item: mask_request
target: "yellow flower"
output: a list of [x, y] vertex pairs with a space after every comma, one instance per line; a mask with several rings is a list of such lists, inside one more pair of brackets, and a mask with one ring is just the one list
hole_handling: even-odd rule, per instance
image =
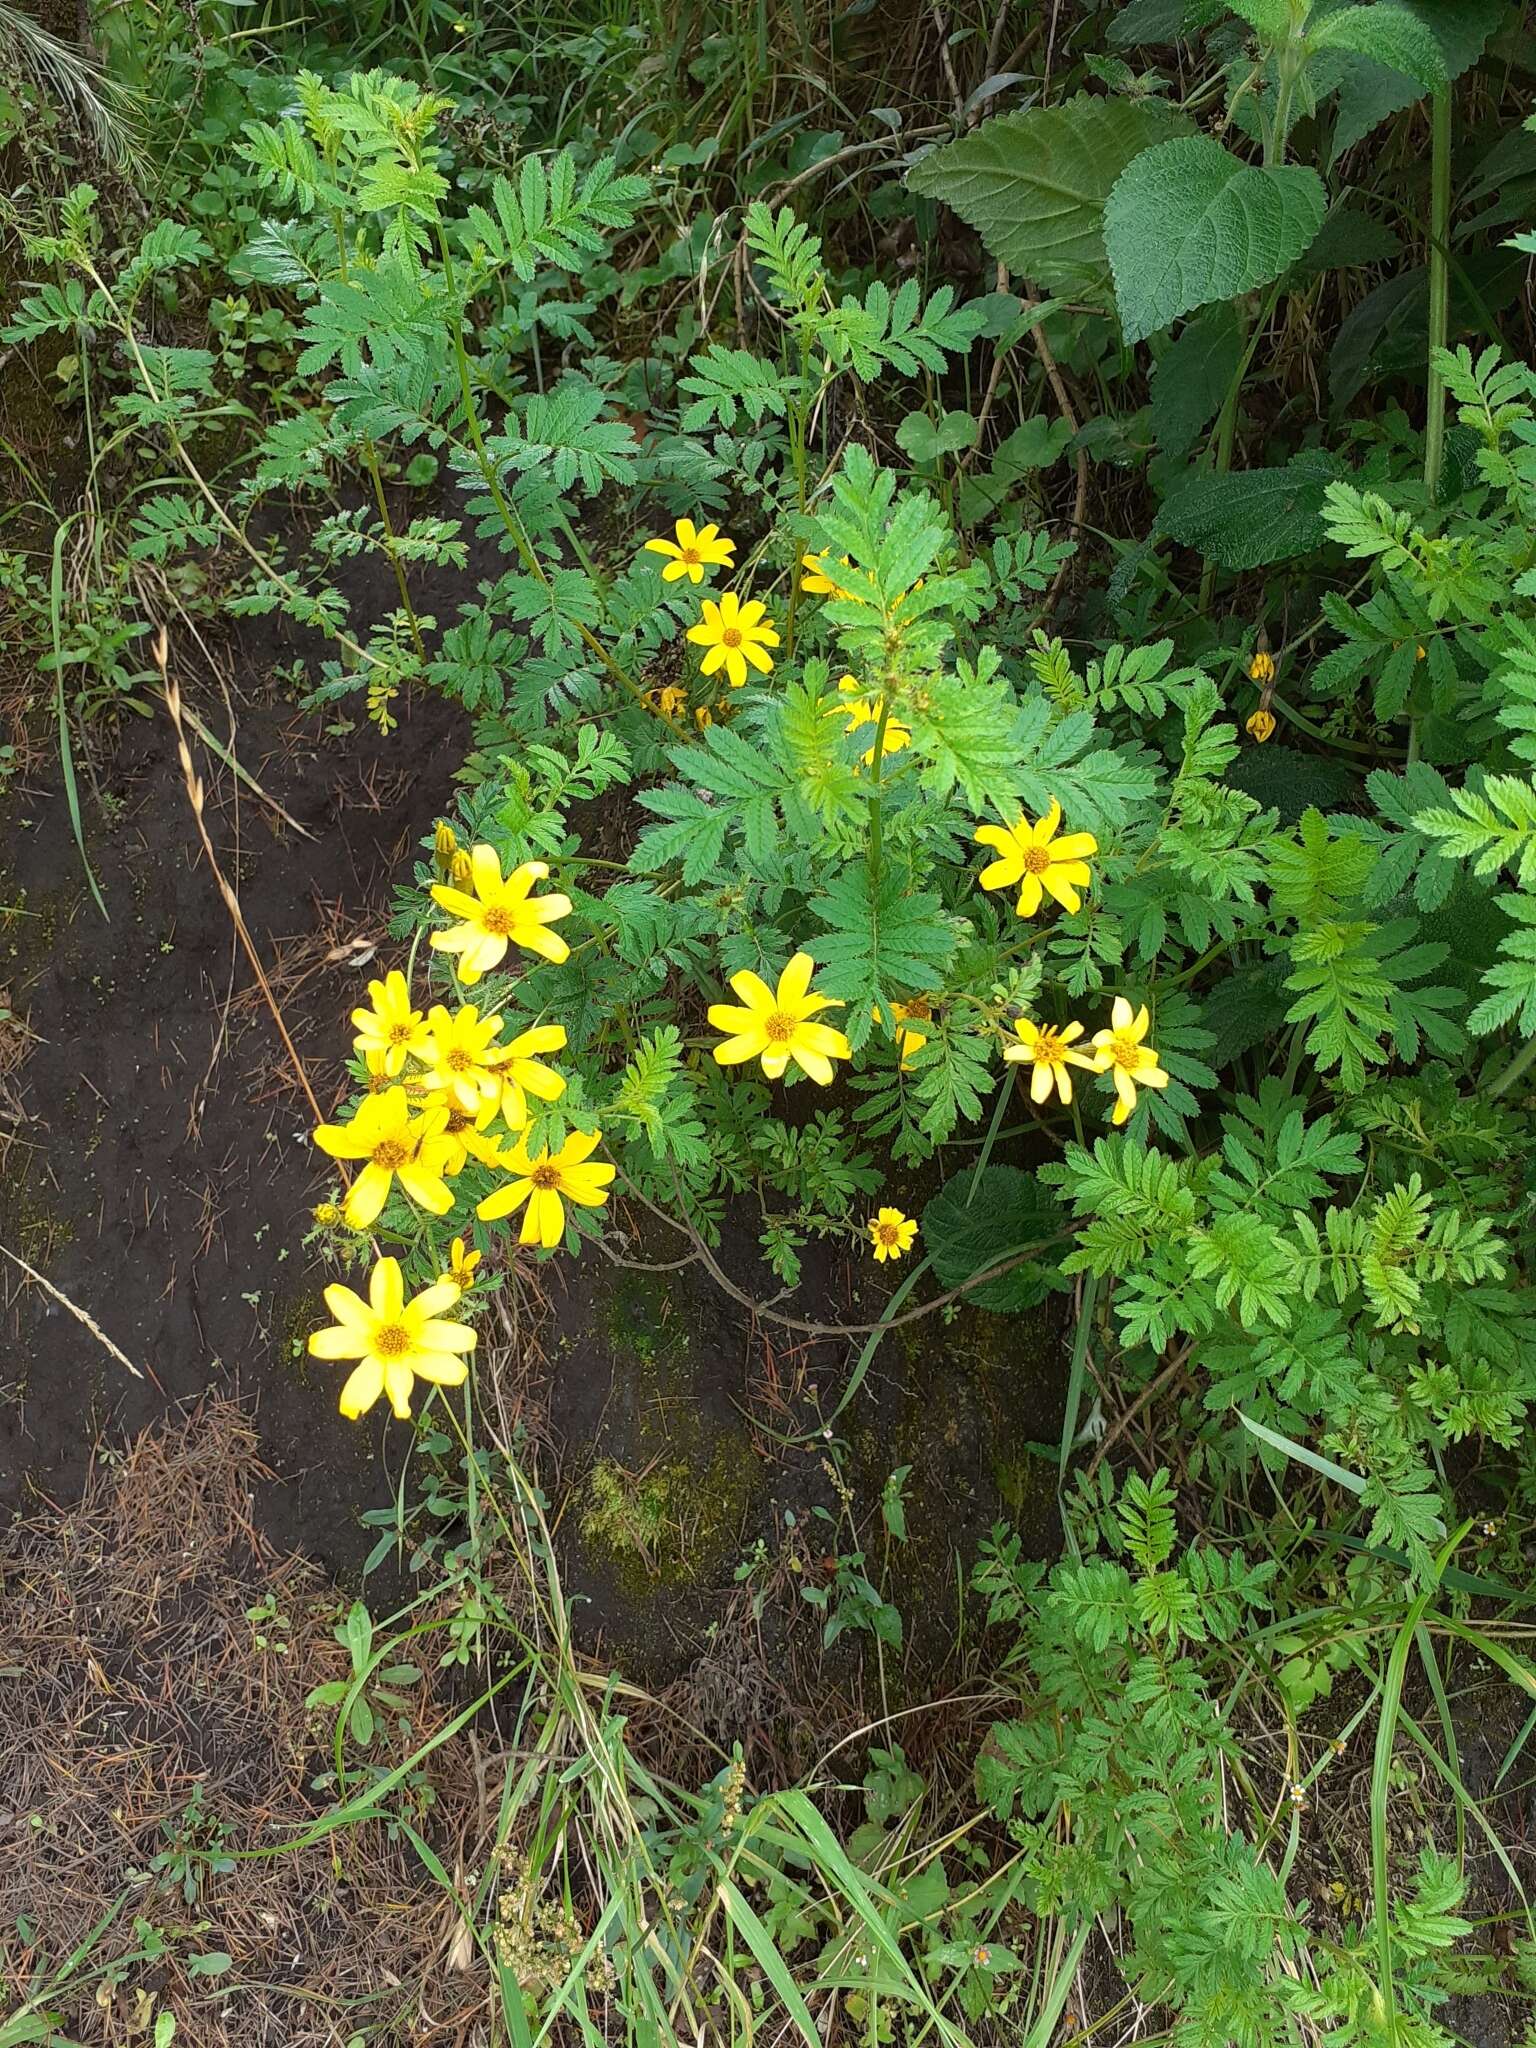
[[357, 1032], [353, 1047], [374, 1069], [377, 1054], [379, 1071], [394, 1077], [401, 1072], [408, 1054], [418, 1052], [427, 1036], [423, 1014], [412, 1007], [405, 975], [397, 970], [367, 985], [372, 1007], [354, 1010], [350, 1018]]
[[[827, 595], [848, 601], [852, 595], [833, 580], [828, 573], [826, 567], [830, 549], [816, 554], [804, 554], [801, 558], [803, 573], [800, 588], [803, 594]], [[843, 566], [851, 566], [848, 556], [841, 556], [840, 560]]]
[[425, 1069], [424, 1079], [432, 1090], [466, 1113], [473, 1113], [480, 1104], [498, 1102], [502, 1084], [496, 1067], [507, 1049], [495, 1045], [504, 1021], [499, 1013], [481, 1019], [475, 1004], [465, 1005], [452, 1013], [439, 1003], [429, 1010], [427, 1039], [417, 1053]]
[[434, 838], [434, 864], [439, 880], [446, 880], [450, 878], [455, 853], [458, 849], [458, 842], [452, 826], [446, 822], [438, 822]]
[[364, 1229], [377, 1218], [397, 1177], [404, 1193], [417, 1205], [437, 1215], [452, 1207], [452, 1195], [443, 1177], [448, 1150], [442, 1135], [446, 1112], [434, 1107], [413, 1115], [405, 1088], [397, 1085], [363, 1099], [349, 1124], [319, 1126], [313, 1133], [314, 1142], [329, 1155], [342, 1160], [366, 1162], [345, 1198], [344, 1219], [352, 1229]]
[[1014, 1023], [1019, 1043], [1005, 1047], [1004, 1056], [1006, 1062], [1033, 1064], [1030, 1092], [1032, 1101], [1038, 1105], [1048, 1100], [1054, 1087], [1062, 1103], [1071, 1103], [1072, 1084], [1068, 1066], [1075, 1066], [1093, 1072], [1101, 1071], [1096, 1056], [1071, 1049], [1074, 1041], [1082, 1036], [1085, 1027], [1078, 1021], [1061, 1027], [1039, 1026], [1024, 1017]]
[[1080, 909], [1079, 889], [1089, 886], [1091, 876], [1086, 857], [1098, 851], [1097, 841], [1091, 834], [1077, 833], [1055, 838], [1062, 816], [1059, 804], [1053, 798], [1045, 816], [1032, 825], [1023, 813], [1013, 826], [982, 825], [975, 833], [976, 842], [996, 848], [1000, 856], [982, 871], [979, 884], [990, 891], [1019, 885], [1017, 914], [1026, 917], [1035, 915], [1046, 893], [1070, 912]]
[[1112, 1009], [1111, 1028], [1094, 1034], [1097, 1072], [1112, 1072], [1117, 1099], [1111, 1121], [1117, 1126], [1126, 1122], [1136, 1105], [1138, 1087], [1166, 1088], [1170, 1077], [1158, 1064], [1157, 1051], [1143, 1042], [1149, 1027], [1149, 1014], [1145, 1004], [1135, 1014], [1124, 996], [1116, 996]]
[[448, 1105], [447, 1120], [441, 1135], [445, 1150], [442, 1172], [449, 1179], [461, 1172], [470, 1157], [487, 1167], [502, 1168], [505, 1163], [501, 1148], [502, 1134], [486, 1135], [496, 1115], [498, 1106], [493, 1102], [482, 1102], [470, 1113], [452, 1104]]
[[569, 945], [546, 926], [570, 913], [570, 899], [561, 893], [535, 898], [531, 893], [533, 883], [548, 877], [547, 863], [528, 860], [503, 881], [499, 857], [491, 845], [476, 845], [470, 858], [473, 896], [455, 886], [433, 885], [433, 899], [460, 921], [445, 931], [430, 934], [432, 948], [460, 955], [458, 970], [460, 981], [471, 986], [503, 959], [513, 943], [559, 965], [569, 957]]
[[527, 1203], [518, 1241], [553, 1249], [561, 1243], [565, 1229], [564, 1199], [592, 1208], [606, 1203], [608, 1186], [615, 1177], [616, 1167], [603, 1163], [587, 1163], [600, 1138], [600, 1132], [572, 1134], [558, 1153], [551, 1155], [547, 1148], [532, 1156], [519, 1144], [502, 1162], [517, 1178], [479, 1203], [476, 1215], [489, 1222], [511, 1214]]
[[1272, 737], [1276, 729], [1276, 720], [1270, 711], [1262, 707], [1250, 715], [1245, 724], [1245, 729], [1255, 741], [1262, 744]]
[[731, 570], [736, 543], [719, 536], [719, 528], [712, 523], [696, 529], [692, 520], [681, 518], [675, 522], [675, 540], [654, 537], [644, 544], [644, 549], [670, 558], [662, 572], [663, 582], [677, 581], [685, 576], [696, 586], [703, 580], [706, 567], [723, 566]]
[[307, 1344], [311, 1355], [325, 1360], [360, 1360], [345, 1383], [339, 1401], [341, 1414], [356, 1420], [386, 1393], [397, 1418], [408, 1419], [414, 1382], [417, 1378], [448, 1387], [461, 1385], [469, 1371], [463, 1355], [475, 1349], [477, 1333], [466, 1325], [438, 1318], [457, 1303], [461, 1289], [451, 1281], [438, 1282], [405, 1301], [400, 1264], [392, 1257], [379, 1258], [370, 1275], [368, 1302], [340, 1283], [327, 1286], [323, 1296], [337, 1323], [312, 1333]]
[[876, 1216], [866, 1226], [876, 1261], [880, 1263], [898, 1259], [910, 1249], [918, 1232], [918, 1222], [905, 1216], [899, 1208], [886, 1206], [879, 1209]]
[[713, 1050], [716, 1061], [724, 1066], [759, 1058], [767, 1078], [780, 1079], [792, 1059], [814, 1082], [824, 1086], [833, 1082], [833, 1060], [852, 1056], [844, 1033], [810, 1020], [826, 1007], [843, 1007], [842, 1002], [809, 992], [814, 963], [811, 954], [799, 951], [780, 974], [776, 991], [748, 969], [730, 977], [730, 985], [745, 1007], [720, 1004], [710, 1006], [707, 1017], [712, 1026], [731, 1035]]
[[[912, 1054], [927, 1041], [929, 1034], [925, 1031], [909, 1028], [911, 1021], [926, 1024], [932, 1020], [932, 1001], [926, 997], [917, 997], [906, 1003], [892, 1002], [889, 1006], [898, 1027], [895, 1034], [900, 1064], [904, 1070], [910, 1067]], [[872, 1014], [876, 1022], [882, 1021], [880, 1009], [877, 1005], [872, 1007]]]
[[474, 1274], [483, 1256], [478, 1249], [466, 1250], [464, 1238], [456, 1237], [451, 1242], [447, 1270], [442, 1273], [439, 1284], [451, 1285], [461, 1294], [470, 1291], [474, 1284]]
[[[871, 744], [861, 758], [864, 766], [871, 766], [875, 757], [875, 739], [878, 734], [882, 703], [880, 698], [863, 695], [855, 678], [845, 674], [836, 687], [847, 701], [831, 706], [828, 715], [842, 715], [846, 721], [846, 735], [851, 736], [871, 727]], [[905, 749], [911, 742], [911, 730], [894, 717], [888, 717], [880, 744], [883, 757]]]
[[687, 631], [687, 640], [706, 648], [700, 667], [706, 677], [724, 668], [730, 687], [741, 688], [747, 680], [749, 665], [765, 675], [773, 669], [773, 660], [766, 650], [779, 645], [779, 636], [767, 617], [764, 604], [754, 599], [741, 604], [734, 593], [727, 591], [717, 603], [707, 598], [701, 601], [701, 621]]
[[1273, 682], [1276, 674], [1276, 665], [1273, 657], [1267, 649], [1260, 648], [1252, 657], [1248, 669], [1249, 679], [1261, 686]]
[[532, 1026], [502, 1049], [498, 1071], [501, 1085], [500, 1106], [507, 1128], [515, 1133], [528, 1122], [528, 1094], [546, 1102], [558, 1099], [566, 1087], [565, 1078], [536, 1056], [542, 1053], [562, 1050], [568, 1041], [565, 1028], [560, 1025]]

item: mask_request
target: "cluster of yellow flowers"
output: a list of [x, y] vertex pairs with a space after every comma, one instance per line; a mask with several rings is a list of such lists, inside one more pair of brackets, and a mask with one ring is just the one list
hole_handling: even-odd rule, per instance
[[[523, 1209], [520, 1242], [554, 1248], [565, 1235], [565, 1201], [592, 1208], [604, 1205], [616, 1168], [591, 1158], [602, 1134], [574, 1131], [559, 1150], [530, 1153], [521, 1135], [529, 1124], [529, 1099], [555, 1101], [567, 1083], [541, 1056], [566, 1046], [563, 1025], [537, 1025], [504, 1042], [502, 1015], [481, 1016], [474, 1004], [416, 1010], [404, 975], [397, 970], [369, 984], [370, 1006], [354, 1011], [355, 1045], [375, 1084], [348, 1122], [317, 1127], [313, 1140], [327, 1155], [359, 1166], [338, 1218], [360, 1232], [374, 1223], [394, 1187], [429, 1214], [444, 1215], [453, 1205], [452, 1180], [471, 1159], [511, 1176], [475, 1208], [481, 1221], [494, 1221]], [[437, 1282], [406, 1303], [397, 1261], [382, 1257], [373, 1268], [368, 1304], [344, 1286], [325, 1290], [338, 1326], [314, 1333], [308, 1346], [315, 1357], [360, 1359], [341, 1396], [342, 1413], [359, 1416], [386, 1392], [398, 1416], [408, 1415], [412, 1375], [450, 1385], [462, 1383], [475, 1332], [439, 1316], [471, 1287], [480, 1255], [455, 1238], [448, 1269]], [[473, 984], [515, 945], [558, 963], [570, 950], [551, 926], [572, 908], [564, 895], [534, 896], [532, 887], [549, 873], [544, 862], [526, 862], [504, 880], [495, 849], [480, 844], [468, 858], [469, 891], [452, 882], [434, 886], [433, 898], [458, 921], [430, 937], [434, 948], [458, 955], [460, 981]], [[440, 837], [439, 855], [454, 858]]]

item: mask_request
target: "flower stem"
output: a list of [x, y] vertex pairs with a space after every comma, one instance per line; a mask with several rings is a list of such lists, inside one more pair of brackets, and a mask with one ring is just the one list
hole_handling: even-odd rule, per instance
[[1424, 469], [1425, 490], [1432, 500], [1437, 493], [1443, 466], [1447, 388], [1435, 361], [1436, 352], [1446, 347], [1449, 329], [1449, 239], [1451, 163], [1451, 103], [1449, 87], [1443, 87], [1433, 95], [1431, 125], [1431, 211], [1428, 256], [1429, 290], [1428, 346], [1429, 350]]

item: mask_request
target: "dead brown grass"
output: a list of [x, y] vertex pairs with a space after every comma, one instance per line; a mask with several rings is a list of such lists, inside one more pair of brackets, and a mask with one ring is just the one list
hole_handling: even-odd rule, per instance
[[[341, 2044], [360, 2031], [371, 2041], [468, 2040], [485, 1988], [449, 1964], [456, 1916], [407, 1848], [373, 1825], [350, 1829], [295, 1853], [245, 1860], [237, 1852], [270, 1848], [299, 1832], [327, 1802], [310, 1782], [328, 1767], [327, 1728], [313, 1724], [303, 1701], [314, 1684], [344, 1675], [347, 1660], [332, 1636], [337, 1595], [306, 1562], [273, 1556], [250, 1521], [252, 1489], [265, 1477], [248, 1417], [234, 1402], [210, 1399], [180, 1425], [141, 1436], [121, 1458], [101, 1461], [79, 1506], [17, 1524], [0, 1541], [0, 1697], [7, 1768], [0, 1783], [0, 2020], [122, 1900], [72, 1989], [52, 2002], [60, 2024], [82, 2042], [139, 2040], [161, 2009], [176, 2013], [178, 2044]], [[232, 1871], [204, 1874], [187, 1899], [179, 1875], [151, 1865], [188, 1832], [187, 1808], [196, 1799], [192, 1838], [237, 1854]], [[411, 1732], [378, 1760], [391, 1764], [433, 1733], [440, 1715], [423, 1688], [411, 1701]], [[169, 1944], [160, 1961], [111, 1967], [141, 1950], [135, 1917], [163, 1931]], [[200, 1978], [193, 1960], [221, 1950], [232, 1959], [227, 1973]], [[283, 1623], [246, 1614], [266, 1600]]]

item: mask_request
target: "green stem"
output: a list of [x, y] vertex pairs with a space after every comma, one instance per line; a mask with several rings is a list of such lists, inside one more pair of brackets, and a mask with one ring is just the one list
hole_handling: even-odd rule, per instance
[[1425, 489], [1432, 501], [1438, 492], [1443, 465], [1446, 404], [1446, 387], [1435, 360], [1436, 352], [1446, 348], [1449, 329], [1449, 236], [1451, 181], [1451, 104], [1449, 87], [1443, 87], [1433, 96], [1431, 134], [1431, 212], [1428, 257], [1429, 285], [1429, 354], [1424, 469]]
[[1532, 1036], [1485, 1090], [1488, 1095], [1496, 1097], [1506, 1092], [1525, 1072], [1536, 1057], [1536, 1036]]

